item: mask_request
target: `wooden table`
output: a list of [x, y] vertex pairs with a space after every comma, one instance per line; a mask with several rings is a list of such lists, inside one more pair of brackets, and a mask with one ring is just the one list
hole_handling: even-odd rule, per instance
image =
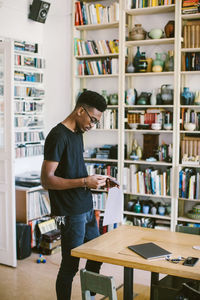
[[119, 265], [124, 267], [124, 300], [133, 300], [133, 269], [135, 268], [152, 272], [152, 279], [155, 281], [159, 277], [155, 276], [159, 273], [193, 279], [200, 280], [200, 260], [194, 267], [183, 266], [182, 263], [174, 264], [164, 259], [147, 260], [138, 255], [127, 248], [128, 245], [137, 244], [148, 242], [153, 242], [172, 253], [172, 257], [176, 258], [179, 256], [185, 257], [192, 256], [200, 258], [200, 251], [192, 248], [195, 245], [200, 245], [200, 236], [176, 232], [164, 231], [140, 227], [123, 225], [105, 234], [76, 248], [71, 251], [72, 256], [88, 259], [111, 264]]

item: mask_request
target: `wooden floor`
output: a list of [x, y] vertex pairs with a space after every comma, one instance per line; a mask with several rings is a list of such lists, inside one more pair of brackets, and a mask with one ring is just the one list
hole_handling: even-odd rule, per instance
[[[135, 288], [134, 293], [135, 291], [136, 295], [134, 298], [134, 300], [150, 300], [150, 288], [146, 286], [142, 285], [136, 284], [134, 288]], [[123, 287], [119, 289], [117, 289], [117, 296], [118, 300], [126, 300], [124, 299], [123, 298]], [[97, 295], [95, 299], [97, 298], [97, 299], [102, 300], [107, 300], [109, 299], [104, 297], [99, 298], [101, 296]]]
[[[38, 256], [37, 254], [33, 254], [29, 257], [23, 260], [18, 261], [18, 265], [17, 268], [13, 268], [2, 265], [0, 265], [0, 300], [14, 300], [12, 299], [21, 300], [56, 300], [55, 283], [61, 259], [61, 255], [59, 253], [46, 257], [47, 262], [44, 264], [37, 264], [36, 259], [37, 261]], [[150, 276], [149, 272], [138, 270], [134, 270], [134, 279], [135, 283], [134, 287], [135, 291], [138, 295], [133, 300], [150, 300], [149, 294]], [[120, 287], [123, 282], [123, 271], [122, 267], [108, 264], [103, 264], [101, 271], [102, 274], [113, 276], [117, 287]], [[73, 281], [72, 294], [71, 300], [81, 300], [80, 273], [78, 272]], [[117, 290], [118, 300], [127, 300], [123, 298], [123, 286]], [[84, 268], [85, 264], [85, 260], [81, 260], [80, 264], [80, 268]], [[104, 297], [101, 295], [96, 295], [95, 300], [99, 300]]]

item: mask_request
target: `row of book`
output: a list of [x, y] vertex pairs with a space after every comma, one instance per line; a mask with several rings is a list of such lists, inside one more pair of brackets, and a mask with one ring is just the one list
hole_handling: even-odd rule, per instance
[[14, 101], [14, 111], [15, 113], [32, 112], [41, 112], [43, 111], [43, 107], [44, 103], [40, 103], [40, 99], [38, 102], [38, 100], [32, 101], [23, 101], [19, 100], [21, 101]]
[[24, 41], [14, 41], [14, 49], [20, 51], [25, 51], [34, 53], [38, 53], [38, 44], [28, 43]]
[[118, 74], [118, 59], [112, 58], [105, 58], [107, 59], [97, 60], [82, 60], [78, 62], [78, 75], [97, 75]]
[[17, 53], [14, 57], [14, 62], [15, 66], [22, 66], [38, 68], [40, 69], [45, 67], [45, 60], [41, 58], [27, 57], [29, 56], [17, 55]]
[[96, 210], [104, 210], [105, 208], [106, 203], [107, 195], [106, 193], [92, 193], [93, 203], [93, 208]]
[[183, 0], [182, 3], [182, 14], [191, 14], [198, 13], [198, 10], [199, 0]]
[[115, 53], [119, 53], [119, 40], [116, 39], [112, 40], [88, 40], [86, 41], [76, 38], [74, 40], [74, 52], [75, 56], [92, 55], [96, 55], [98, 54], [103, 55]]
[[22, 97], [20, 98], [29, 97], [40, 97], [44, 96], [45, 92], [44, 89], [39, 89], [34, 87], [20, 86], [15, 85], [14, 88], [14, 96], [17, 97]]
[[104, 24], [111, 23], [119, 21], [119, 3], [115, 2], [109, 5], [110, 6], [105, 6], [101, 4], [97, 3], [87, 3], [82, 1], [78, 1], [76, 2], [75, 3], [75, 26], [83, 25], [96, 24]]
[[200, 69], [200, 52], [184, 52], [186, 53], [182, 53], [182, 71], [199, 71]]
[[191, 25], [184, 25], [183, 28], [183, 48], [200, 48], [200, 22], [198, 21], [193, 21], [193, 24], [190, 20]]
[[23, 145], [18, 145], [15, 149], [15, 158], [28, 157], [40, 155], [42, 155], [44, 151], [44, 145], [43, 145], [39, 143], [31, 143], [29, 144]]
[[191, 123], [195, 124], [195, 130], [200, 130], [200, 108], [198, 112], [198, 110], [189, 109], [191, 108], [185, 109], [187, 108], [182, 108], [181, 111], [181, 128], [183, 131], [184, 127], [184, 123]]
[[28, 220], [30, 220], [43, 217], [44, 216], [49, 215], [51, 211], [50, 206], [50, 201], [48, 196], [46, 192], [36, 191], [34, 192], [30, 192], [28, 195]]
[[112, 230], [118, 227], [118, 223], [111, 224], [104, 226], [103, 225], [103, 219], [104, 217], [100, 210], [95, 210], [95, 215], [99, 229], [100, 234], [103, 234]]
[[149, 168], [143, 171], [137, 171], [137, 166], [132, 164], [129, 168], [127, 167], [124, 168], [124, 178], [123, 189], [125, 193], [138, 194], [151, 194], [161, 196], [169, 196], [173, 193], [171, 193], [172, 183], [172, 168], [167, 168], [166, 171], [162, 171], [156, 170]]
[[184, 156], [190, 157], [191, 159], [193, 158], [195, 159], [198, 155], [200, 159], [200, 138], [198, 137], [190, 137], [184, 136], [182, 140], [181, 141], [181, 158], [182, 160]]
[[19, 115], [14, 117], [14, 126], [17, 127], [42, 127], [44, 126], [44, 122], [42, 116], [29, 115], [23, 116], [25, 115]]
[[109, 175], [115, 178], [117, 178], [117, 166], [114, 166], [103, 163], [86, 163], [86, 166], [88, 174], [89, 175], [99, 174], [104, 175]]
[[101, 119], [99, 123], [97, 124], [95, 128], [98, 129], [117, 129], [118, 127], [118, 114], [116, 109], [112, 110], [111, 109], [107, 109], [103, 114]]
[[29, 220], [28, 223], [31, 227], [31, 248], [37, 247], [39, 243], [39, 235], [40, 237], [38, 225], [40, 222], [44, 222], [50, 219], [49, 215], [44, 217], [40, 218], [41, 219]]
[[41, 73], [28, 73], [20, 71], [15, 70], [14, 73], [14, 80], [16, 81], [20, 81], [33, 82], [42, 83], [43, 81], [43, 74]]
[[184, 168], [186, 169], [182, 169], [179, 173], [179, 197], [184, 198], [200, 200], [200, 172], [190, 168]]
[[126, 0], [126, 7], [129, 9], [141, 8], [150, 7], [160, 6], [164, 5], [168, 5], [175, 4], [175, 0]]
[[15, 143], [25, 143], [29, 142], [28, 143], [32, 142], [36, 143], [37, 142], [44, 141], [44, 135], [43, 131], [39, 131], [35, 130], [35, 131], [17, 132], [15, 132]]
[[150, 125], [153, 123], [159, 123], [163, 125], [165, 123], [171, 123], [172, 121], [173, 115], [171, 112], [164, 110], [166, 109], [158, 108], [160, 109], [155, 109], [137, 110], [129, 110], [127, 113], [128, 123], [148, 124]]

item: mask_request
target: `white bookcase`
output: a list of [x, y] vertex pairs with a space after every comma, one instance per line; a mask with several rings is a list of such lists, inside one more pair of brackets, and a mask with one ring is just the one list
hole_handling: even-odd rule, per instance
[[[182, 1], [176, 1], [176, 4], [170, 4], [158, 6], [132, 9], [128, 6], [128, 1], [119, 0], [119, 22], [104, 24], [93, 24], [72, 26], [72, 37], [81, 39], [85, 41], [89, 40], [108, 39], [118, 38], [119, 42], [118, 65], [119, 74], [77, 75], [77, 65], [79, 60], [93, 60], [103, 58], [107, 55], [74, 55], [74, 44], [72, 51], [73, 95], [73, 107], [79, 91], [85, 88], [95, 90], [100, 93], [104, 88], [109, 92], [115, 86], [118, 92], [118, 123], [117, 130], [97, 129], [86, 134], [85, 141], [85, 147], [98, 147], [105, 144], [118, 144], [118, 156], [116, 163], [118, 170], [118, 179], [124, 189], [124, 214], [129, 220], [146, 218], [150, 218], [156, 223], [168, 223], [170, 230], [174, 231], [177, 224], [200, 223], [200, 221], [186, 217], [191, 205], [200, 202], [200, 199], [179, 198], [179, 172], [186, 167], [192, 168], [199, 172], [199, 162], [195, 165], [182, 164], [180, 153], [180, 148], [183, 137], [189, 134], [199, 136], [199, 130], [187, 132], [180, 127], [182, 109], [181, 94], [183, 87], [189, 86], [194, 90], [198, 90], [198, 79], [199, 71], [181, 70], [181, 57], [183, 52], [200, 52], [199, 48], [183, 48], [182, 27], [185, 21], [199, 18], [199, 13], [192, 15], [182, 15], [181, 9]], [[131, 62], [136, 53], [138, 46], [141, 52], [145, 52], [147, 57], [155, 59], [155, 53], [163, 53], [171, 50], [174, 54], [174, 71], [127, 73], [125, 67], [126, 61]], [[130, 158], [134, 138], [144, 151], [144, 135], [152, 135], [158, 135], [158, 143], [161, 148], [163, 143], [172, 147], [171, 160], [167, 161], [160, 159], [154, 162], [148, 161], [144, 159], [134, 160]], [[150, 92], [154, 89], [158, 90], [165, 84], [173, 86], [173, 103], [168, 104], [144, 105], [139, 104], [129, 105], [125, 102], [125, 92], [130, 88], [136, 89], [139, 95], [143, 92]], [[128, 113], [134, 110], [146, 114], [152, 109], [162, 112], [163, 118], [170, 112], [173, 127], [169, 130], [165, 129], [162, 124], [161, 128], [153, 131], [151, 127], [131, 129], [128, 124]], [[133, 28], [134, 24], [140, 24], [148, 32], [154, 28], [160, 28], [164, 31], [165, 26], [170, 19], [175, 21], [174, 37], [157, 39], [149, 39], [132, 41], [127, 39], [129, 31]], [[136, 186], [137, 190], [133, 189], [134, 181], [130, 185], [130, 169], [134, 170], [135, 175], [134, 180], [138, 180], [139, 175], [144, 179], [147, 170], [158, 170], [157, 180], [163, 187], [164, 183], [163, 179], [170, 168], [170, 177], [166, 192], [159, 188], [155, 192], [145, 184], [142, 190], [140, 180]], [[155, 206], [160, 202], [163, 206], [168, 207], [164, 215], [139, 212], [130, 211], [126, 209], [128, 202], [138, 200], [142, 204], [151, 199]], [[106, 159], [87, 158], [86, 162], [103, 163], [109, 163]], [[72, 24], [75, 24], [75, 4], [79, 1], [73, 1]], [[185, 108], [199, 112], [199, 105], [193, 105]], [[113, 1], [98, 1], [105, 6], [113, 5]], [[95, 3], [95, 1], [84, 1], [88, 6]], [[108, 109], [113, 109], [112, 105], [108, 105]], [[125, 155], [125, 144], [127, 148], [127, 155]], [[125, 187], [126, 179], [129, 184]]]

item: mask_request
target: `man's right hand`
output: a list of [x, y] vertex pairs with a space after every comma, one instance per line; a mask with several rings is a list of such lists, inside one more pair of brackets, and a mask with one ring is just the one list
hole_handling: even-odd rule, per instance
[[86, 177], [86, 186], [89, 188], [94, 189], [98, 189], [104, 186], [105, 188], [106, 182], [106, 178], [101, 175], [94, 175]]

